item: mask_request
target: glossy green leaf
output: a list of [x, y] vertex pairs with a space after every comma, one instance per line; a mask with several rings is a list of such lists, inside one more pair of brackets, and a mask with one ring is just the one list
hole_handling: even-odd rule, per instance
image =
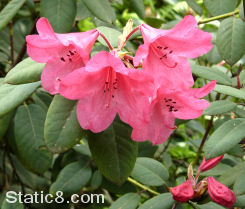
[[240, 7], [239, 13], [240, 17], [244, 22], [245, 20], [245, 8], [244, 1], [242, 1]]
[[203, 176], [219, 176], [225, 173], [232, 167], [226, 164], [220, 163], [218, 165], [211, 169], [207, 171], [203, 172], [202, 171], [200, 175]]
[[105, 0], [83, 0], [84, 3], [88, 9], [94, 16], [103, 21], [111, 24], [115, 22], [116, 18], [116, 17], [115, 13], [110, 4], [109, 1]]
[[49, 93], [38, 90], [32, 95], [32, 99], [34, 100], [35, 104], [37, 104], [44, 109], [45, 112], [47, 112], [50, 104], [53, 98]]
[[14, 84], [14, 85], [19, 84], [31, 83], [32, 82], [40, 81], [41, 74], [45, 64], [38, 63], [34, 61], [30, 58], [26, 58], [26, 59], [19, 63], [12, 69], [9, 71], [4, 80], [5, 83]]
[[213, 48], [206, 54], [207, 60], [212, 64], [216, 64], [222, 61], [222, 59], [219, 52], [216, 44], [213, 44]]
[[[239, 18], [230, 17], [222, 21], [221, 23], [218, 31], [216, 40], [218, 49], [220, 54], [225, 61], [231, 65], [235, 64], [245, 53], [245, 38], [244, 40], [245, 34], [245, 23]], [[228, 1], [233, 2], [233, 1], [228, 0]]]
[[18, 106], [24, 101], [39, 87], [40, 83], [41, 82], [36, 82], [34, 83], [18, 85], [2, 84], [0, 86], [0, 116], [5, 114], [9, 112]]
[[8, 128], [8, 127], [13, 115], [13, 112], [10, 112], [5, 115], [1, 116], [0, 117], [0, 141], [2, 138], [5, 134]]
[[245, 206], [245, 195], [240, 195], [242, 196], [236, 196], [236, 201], [234, 205], [235, 207], [244, 208]]
[[238, 0], [204, 0], [204, 4], [207, 9], [212, 16], [217, 16], [226, 13], [231, 12], [235, 9], [238, 2]]
[[136, 142], [135, 142], [130, 138], [131, 134], [131, 128], [126, 124], [122, 122], [117, 119], [115, 119], [112, 125], [107, 129], [103, 132], [96, 134], [90, 133], [88, 139], [90, 149], [93, 158], [101, 173], [108, 179], [113, 182], [118, 184], [122, 184], [127, 178], [131, 172], [134, 166], [136, 160], [137, 152], [138, 147]]
[[[24, 205], [18, 201], [17, 201], [14, 203], [10, 203], [6, 200], [8, 199], [6, 197], [2, 204], [1, 209], [24, 209]], [[13, 201], [13, 198], [9, 198], [10, 201]], [[17, 196], [16, 198], [18, 198]]]
[[133, 170], [131, 174], [132, 177], [138, 181], [144, 184], [152, 186], [159, 186], [163, 185], [166, 180], [167, 180], [169, 176], [168, 171], [161, 163], [153, 159], [144, 157], [139, 157], [141, 158], [137, 158], [134, 169]]
[[130, 3], [132, 8], [138, 15], [141, 19], [144, 19], [145, 17], [145, 12], [144, 1], [142, 0], [131, 0]]
[[114, 202], [113, 203], [109, 208], [110, 209], [135, 209], [137, 206], [140, 200], [140, 196], [138, 194], [134, 193], [128, 193], [124, 195], [119, 198]]
[[90, 179], [92, 173], [91, 169], [86, 162], [73, 162], [64, 167], [60, 172], [56, 180], [51, 186], [49, 192], [54, 195], [55, 195], [57, 191], [61, 191], [64, 192], [64, 195], [70, 195], [78, 192], [87, 184]]
[[[118, 45], [118, 38], [122, 33], [115, 29], [107, 27], [101, 26], [97, 28], [98, 31], [102, 33], [103, 33], [103, 34], [107, 39], [111, 45], [113, 47], [117, 47]], [[104, 40], [100, 35], [98, 38], [98, 40], [99, 42], [104, 45], [108, 47], [108, 46]]]
[[218, 178], [218, 181], [224, 184], [229, 187], [232, 185], [245, 169], [245, 163], [241, 163], [237, 164], [237, 165], [233, 167], [228, 170]]
[[236, 107], [236, 104], [232, 102], [225, 100], [221, 100], [217, 101], [211, 102], [209, 107], [203, 111], [203, 114], [208, 115], [216, 115], [228, 112], [232, 110]]
[[101, 186], [103, 177], [102, 176], [101, 174], [98, 170], [94, 172], [91, 180], [91, 186], [93, 189], [94, 190], [95, 190]]
[[245, 170], [243, 170], [236, 180], [233, 187], [233, 192], [234, 190], [235, 195], [241, 195], [245, 194], [245, 185], [244, 187], [245, 183]]
[[139, 207], [138, 209], [171, 209], [175, 201], [173, 200], [172, 195], [171, 193], [165, 193], [161, 194], [148, 200]]
[[245, 91], [243, 89], [239, 89], [241, 90], [232, 87], [223, 85], [219, 85], [217, 84], [214, 89], [214, 91], [227, 95], [242, 99], [245, 99]]
[[245, 119], [234, 119], [226, 122], [221, 125], [211, 136], [204, 146], [205, 156], [208, 159], [216, 157], [221, 155], [225, 153], [229, 150], [231, 149], [242, 140], [245, 136], [244, 125], [245, 127]]
[[40, 8], [41, 16], [46, 17], [49, 21], [53, 28], [55, 32], [63, 33], [68, 32], [70, 31], [72, 27], [75, 20], [76, 12], [76, 0], [51, 0], [53, 1], [47, 0], [42, 0], [40, 6]]
[[57, 153], [62, 152], [74, 146], [82, 137], [83, 131], [80, 126], [77, 120], [76, 111], [76, 101], [69, 100], [59, 95], [56, 95], [53, 100], [48, 110], [44, 128], [44, 134], [45, 142], [47, 146], [52, 152]]
[[194, 11], [200, 15], [202, 15], [203, 11], [202, 7], [194, 0], [186, 0], [187, 3]]
[[32, 104], [30, 105], [23, 105], [18, 108], [14, 120], [14, 134], [17, 153], [16, 153], [23, 165], [29, 169], [35, 172], [42, 174], [51, 167], [52, 160], [52, 155], [47, 149], [43, 149], [44, 143], [43, 134], [43, 130], [45, 118], [46, 113], [44, 112], [42, 108], [37, 105]]
[[10, 1], [1, 11], [0, 14], [0, 31], [11, 21], [18, 11], [22, 6], [25, 2], [25, 0], [14, 0]]
[[191, 63], [191, 65], [192, 73], [202, 78], [204, 78], [208, 80], [216, 80], [217, 83], [228, 85], [231, 85], [232, 81], [233, 80], [224, 73], [218, 70], [213, 69], [206, 67]]

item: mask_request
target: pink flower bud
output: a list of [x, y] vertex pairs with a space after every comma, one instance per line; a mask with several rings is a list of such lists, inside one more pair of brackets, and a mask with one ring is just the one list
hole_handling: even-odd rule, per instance
[[225, 155], [221, 155], [221, 156], [214, 158], [210, 159], [206, 161], [204, 157], [203, 156], [203, 160], [200, 166], [199, 165], [199, 169], [202, 173], [203, 172], [207, 170], [209, 170], [216, 166], [222, 159], [224, 156]]
[[228, 207], [232, 207], [236, 200], [236, 198], [234, 194], [229, 188], [215, 180], [213, 177], [209, 177], [207, 178], [208, 184], [208, 192], [213, 201], [221, 205]]
[[193, 185], [192, 187], [192, 182], [189, 180], [188, 180], [183, 183], [175, 187], [171, 188], [170, 189], [171, 194], [172, 192], [173, 198], [173, 199], [179, 202], [186, 202], [192, 198], [194, 194]]

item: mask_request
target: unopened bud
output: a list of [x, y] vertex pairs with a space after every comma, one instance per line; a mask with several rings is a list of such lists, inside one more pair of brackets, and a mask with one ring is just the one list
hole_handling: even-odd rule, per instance
[[171, 188], [170, 189], [171, 194], [172, 192], [173, 199], [179, 202], [186, 202], [192, 198], [194, 194], [193, 185], [192, 187], [192, 182], [189, 180], [188, 180], [183, 183], [175, 187]]
[[203, 172], [207, 170], [209, 170], [216, 166], [222, 159], [224, 156], [225, 155], [221, 155], [221, 156], [214, 158], [210, 159], [206, 161], [204, 157], [203, 156], [203, 160], [200, 166], [199, 165], [199, 169], [202, 173]]
[[212, 177], [208, 177], [207, 179], [208, 185], [208, 192], [213, 201], [221, 205], [228, 207], [232, 207], [236, 200], [236, 198], [234, 194], [229, 188], [217, 181]]

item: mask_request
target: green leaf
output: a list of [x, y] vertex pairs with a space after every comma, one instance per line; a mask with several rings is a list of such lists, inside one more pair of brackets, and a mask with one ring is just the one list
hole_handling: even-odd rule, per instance
[[204, 0], [204, 4], [207, 9], [212, 16], [216, 16], [230, 12], [231, 12], [235, 9], [238, 2], [238, 0]]
[[245, 136], [244, 128], [245, 124], [245, 119], [234, 119], [228, 121], [224, 123], [216, 130], [215, 131], [206, 143], [204, 147], [205, 155], [207, 159], [213, 158], [221, 155], [225, 153], [231, 149], [242, 140]]
[[231, 168], [229, 165], [221, 163], [219, 163], [219, 164], [210, 170], [203, 172], [199, 175], [203, 176], [219, 176], [225, 173]]
[[242, 196], [236, 196], [236, 201], [234, 205], [235, 207], [244, 208], [245, 206], [245, 195], [240, 195]]
[[13, 0], [11, 1], [4, 7], [0, 13], [0, 31], [11, 21], [18, 11], [22, 6], [25, 2], [25, 0]]
[[[218, 31], [216, 40], [218, 49], [220, 54], [225, 61], [231, 65], [235, 64], [244, 54], [245, 52], [245, 38], [244, 40], [245, 34], [245, 24], [242, 20], [238, 18], [231, 17], [222, 21], [221, 23]], [[233, 1], [228, 0], [228, 1], [233, 2]]]
[[239, 13], [240, 17], [244, 22], [245, 20], [245, 8], [244, 1], [242, 1], [240, 7]]
[[95, 190], [101, 186], [103, 177], [102, 176], [101, 174], [98, 170], [94, 172], [91, 180], [91, 186], [93, 190]]
[[148, 200], [139, 207], [138, 209], [171, 209], [175, 201], [172, 198], [172, 194], [170, 193], [165, 193], [161, 194]]
[[114, 202], [113, 203], [109, 208], [110, 209], [135, 209], [137, 206], [140, 200], [140, 196], [138, 194], [134, 193], [128, 193], [124, 195], [119, 198]]
[[5, 115], [1, 116], [0, 117], [0, 141], [2, 138], [5, 134], [8, 128], [8, 127], [13, 115], [13, 112], [10, 112]]
[[218, 178], [218, 181], [224, 184], [229, 187], [233, 184], [245, 169], [245, 163], [243, 162], [244, 163], [239, 163], [239, 164], [233, 167], [228, 170]]
[[142, 0], [131, 0], [130, 3], [132, 8], [138, 15], [141, 19], [144, 19], [145, 17], [145, 12], [144, 1]]
[[38, 63], [34, 61], [30, 58], [26, 58], [26, 59], [19, 63], [12, 69], [9, 71], [4, 80], [5, 83], [14, 84], [14, 85], [19, 84], [31, 83], [32, 82], [40, 81], [40, 77], [45, 64]]
[[202, 15], [203, 11], [202, 7], [197, 3], [196, 2], [195, 0], [186, 0], [187, 4], [197, 13], [200, 15]]
[[32, 99], [34, 100], [35, 104], [37, 104], [41, 107], [42, 107], [45, 112], [47, 112], [50, 104], [53, 98], [51, 95], [45, 92], [38, 90], [32, 95]]
[[191, 65], [192, 73], [195, 74], [195, 75], [208, 80], [216, 80], [217, 83], [228, 85], [231, 85], [232, 81], [233, 80], [224, 73], [218, 70], [213, 69], [206, 67], [191, 63]]
[[206, 55], [208, 62], [210, 62], [212, 64], [216, 64], [222, 61], [222, 59], [220, 55], [216, 44], [213, 44], [213, 47]]
[[130, 139], [131, 133], [131, 128], [126, 124], [122, 122], [117, 119], [115, 119], [112, 125], [107, 129], [103, 132], [96, 134], [90, 133], [88, 139], [90, 150], [92, 154], [93, 158], [101, 173], [108, 179], [113, 182], [117, 184], [122, 184], [127, 178], [131, 172], [134, 166], [137, 156], [138, 144]]
[[138, 181], [144, 184], [152, 186], [159, 186], [163, 185], [166, 180], [167, 180], [169, 176], [168, 171], [161, 163], [153, 159], [144, 157], [139, 157], [141, 158], [137, 158], [134, 169], [133, 170], [131, 174], [132, 177]]
[[[17, 201], [14, 203], [9, 203], [6, 198], [5, 199], [2, 204], [1, 209], [24, 209], [24, 205], [18, 201]], [[11, 198], [8, 199], [11, 201], [13, 201], [13, 199]]]
[[245, 194], [245, 170], [243, 170], [236, 180], [233, 187], [233, 190], [236, 196]]
[[75, 19], [76, 13], [76, 0], [51, 0], [53, 1], [47, 0], [42, 0], [41, 3], [40, 8], [41, 16], [46, 17], [49, 21], [53, 28], [55, 32], [62, 33], [69, 32], [71, 29], [73, 25]]
[[245, 99], [245, 91], [241, 89], [240, 90], [232, 87], [223, 85], [219, 85], [217, 84], [214, 89], [214, 91], [227, 95], [242, 99]]
[[232, 110], [236, 107], [236, 104], [232, 102], [225, 100], [221, 100], [217, 101], [211, 102], [209, 107], [203, 111], [203, 114], [208, 115], [216, 115], [228, 112]]
[[94, 16], [103, 21], [111, 24], [115, 23], [116, 17], [115, 13], [110, 4], [108, 0], [83, 0], [83, 2], [88, 9]]
[[73, 162], [64, 167], [60, 172], [55, 182], [51, 185], [50, 190], [49, 192], [54, 195], [55, 195], [57, 191], [62, 191], [67, 196], [78, 192], [87, 184], [90, 179], [92, 173], [91, 169], [88, 165], [87, 163], [81, 162]]
[[0, 116], [1, 116], [9, 112], [18, 106], [24, 101], [40, 86], [40, 82], [36, 82], [34, 83], [18, 85], [2, 84], [0, 86]]
[[208, 202], [210, 203], [199, 205], [198, 204], [199, 209], [226, 209], [220, 205], [217, 204], [213, 202]]
[[23, 105], [18, 108], [14, 120], [14, 134], [16, 147], [17, 151], [17, 155], [23, 165], [29, 169], [35, 172], [42, 174], [51, 167], [52, 159], [52, 155], [45, 149], [41, 149], [42, 146], [44, 146], [43, 133], [43, 129], [45, 118], [46, 113], [44, 112], [42, 108], [37, 105], [32, 104], [30, 105]]
[[[115, 29], [107, 27], [101, 26], [97, 28], [98, 31], [102, 33], [103, 33], [103, 34], [107, 39], [111, 45], [113, 47], [117, 47], [118, 45], [118, 38], [122, 33]], [[98, 41], [102, 44], [106, 46], [108, 46], [104, 40], [100, 35], [98, 38]]]
[[56, 153], [63, 152], [74, 146], [82, 137], [83, 131], [80, 126], [77, 120], [76, 111], [76, 101], [68, 100], [63, 97], [59, 95], [56, 95], [53, 100], [48, 110], [44, 128], [44, 134], [45, 142], [47, 146], [52, 152]]

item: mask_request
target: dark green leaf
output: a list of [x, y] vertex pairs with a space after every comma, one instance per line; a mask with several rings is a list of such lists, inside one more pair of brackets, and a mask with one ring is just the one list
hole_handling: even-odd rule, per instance
[[50, 104], [53, 98], [51, 95], [45, 92], [38, 90], [32, 95], [32, 97], [33, 99], [36, 104], [37, 104], [44, 109], [45, 112], [47, 112]]
[[51, 0], [53, 1], [47, 0], [42, 0], [40, 9], [41, 15], [47, 18], [52, 26], [55, 32], [63, 33], [68, 32], [70, 31], [73, 25], [75, 19], [76, 13], [76, 0]]
[[170, 193], [165, 193], [161, 194], [148, 200], [137, 209], [171, 209], [175, 201], [172, 198], [172, 194]]
[[243, 89], [239, 89], [241, 90], [232, 87], [223, 85], [219, 85], [217, 84], [214, 89], [214, 91], [227, 95], [242, 99], [245, 99], [245, 91]]
[[197, 13], [200, 15], [202, 15], [202, 11], [203, 13], [202, 9], [203, 10], [201, 6], [197, 3], [196, 2], [195, 0], [186, 0], [187, 4]]
[[12, 110], [18, 106], [24, 101], [37, 89], [40, 84], [40, 82], [36, 82], [34, 83], [18, 85], [2, 84], [0, 86], [0, 116], [5, 114]]
[[98, 170], [94, 172], [91, 180], [91, 186], [93, 189], [94, 190], [95, 190], [101, 186], [103, 177], [102, 176], [101, 174]]
[[208, 115], [217, 115], [219, 114], [228, 112], [232, 110], [236, 107], [236, 104], [232, 102], [225, 100], [219, 100], [221, 101], [217, 101], [211, 102], [209, 107], [203, 111], [203, 114]]
[[206, 67], [191, 63], [191, 65], [192, 73], [202, 78], [204, 78], [208, 80], [216, 80], [217, 83], [228, 85], [231, 85], [232, 81], [230, 77], [229, 77], [224, 73], [218, 70], [214, 69], [213, 69]]
[[239, 14], [241, 19], [244, 21], [245, 21], [245, 7], [244, 2], [243, 0], [240, 6]]
[[14, 84], [14, 85], [19, 84], [31, 83], [32, 82], [40, 81], [40, 77], [45, 64], [38, 63], [34, 61], [30, 58], [26, 58], [26, 59], [19, 63], [12, 69], [9, 72], [6, 76], [4, 80], [5, 83]]
[[216, 64], [222, 61], [222, 59], [220, 55], [216, 44], [213, 44], [213, 48], [206, 54], [207, 60], [212, 64]]
[[9, 23], [16, 14], [18, 11], [22, 6], [25, 2], [25, 0], [13, 0], [9, 2], [0, 13], [0, 31]]
[[54, 195], [58, 191], [62, 191], [66, 195], [70, 195], [79, 192], [88, 182], [91, 176], [91, 169], [88, 165], [87, 163], [81, 162], [74, 162], [69, 164], [61, 170], [55, 182], [51, 185], [50, 190], [49, 192]]
[[[24, 205], [18, 201], [15, 202], [17, 203], [9, 203], [7, 200], [7, 199], [5, 199], [2, 204], [1, 209], [24, 209]], [[10, 201], [13, 201], [13, 199], [11, 198], [9, 198]], [[16, 198], [18, 198], [17, 195]]]
[[132, 9], [136, 12], [141, 19], [144, 19], [145, 17], [145, 12], [144, 1], [142, 0], [132, 0], [130, 1]]
[[238, 0], [204, 0], [204, 4], [205, 6], [212, 16], [215, 16], [230, 12], [232, 12], [236, 7]]
[[245, 185], [244, 187], [245, 183], [245, 170], [242, 171], [242, 172], [238, 177], [235, 182], [233, 188], [233, 192], [234, 190], [235, 195], [241, 195], [245, 194]]
[[90, 150], [97, 166], [102, 174], [108, 179], [113, 182], [118, 184], [122, 184], [127, 178], [131, 172], [134, 166], [136, 160], [137, 154], [137, 143], [130, 139], [131, 133], [131, 128], [124, 123], [116, 119], [113, 123], [108, 129], [103, 132], [96, 134], [90, 133], [88, 139]]
[[43, 129], [45, 117], [46, 113], [44, 112], [42, 108], [37, 105], [32, 104], [30, 105], [23, 105], [18, 108], [14, 120], [14, 130], [15, 142], [18, 156], [21, 162], [29, 169], [35, 172], [43, 174], [51, 165], [52, 159], [52, 155], [46, 150], [40, 148], [44, 146], [43, 133]]
[[[217, 40], [216, 38], [217, 45], [219, 52], [223, 59], [231, 65], [235, 64], [244, 54], [245, 52], [245, 38], [244, 40], [245, 34], [245, 24], [242, 20], [238, 18], [231, 17], [222, 21], [219, 28], [217, 35]], [[234, 2], [229, 0], [228, 0], [230, 2]]]
[[110, 4], [108, 0], [83, 0], [84, 3], [90, 12], [96, 17], [103, 21], [111, 24], [115, 22], [116, 18], [115, 13]]
[[205, 155], [207, 159], [213, 158], [221, 155], [231, 149], [242, 140], [245, 136], [244, 128], [245, 124], [245, 119], [234, 119], [228, 121], [224, 123], [216, 130], [215, 131], [206, 143], [204, 147]]
[[236, 201], [234, 205], [235, 207], [244, 208], [245, 206], [245, 195], [240, 195], [242, 196], [236, 196]]
[[140, 200], [140, 196], [138, 194], [134, 193], [128, 193], [124, 195], [119, 198], [114, 202], [113, 203], [109, 208], [110, 209], [135, 209], [137, 206]]
[[221, 163], [219, 163], [216, 167], [212, 168], [212, 169], [205, 172], [203, 172], [199, 175], [204, 176], [218, 176], [223, 174], [231, 168], [229, 165]]
[[141, 158], [137, 158], [134, 169], [133, 170], [131, 174], [132, 177], [138, 181], [144, 184], [152, 186], [159, 186], [163, 185], [166, 180], [167, 180], [169, 176], [168, 171], [161, 163], [153, 159], [144, 157], [139, 157]]
[[198, 205], [199, 209], [226, 209], [220, 205], [217, 204], [213, 202], [209, 202], [209, 203], [201, 205]]
[[[122, 33], [117, 30], [112, 28], [101, 26], [102, 27], [98, 27], [97, 30], [102, 33], [103, 33], [103, 34], [107, 39], [111, 45], [113, 47], [117, 47], [118, 43], [118, 38], [121, 34]], [[98, 38], [98, 41], [102, 44], [106, 46], [108, 46], [104, 40], [100, 35]]]
[[10, 122], [13, 115], [13, 112], [10, 112], [5, 115], [1, 116], [0, 117], [0, 141], [2, 138], [5, 134], [8, 128]]
[[83, 131], [80, 126], [77, 120], [76, 111], [76, 101], [68, 100], [63, 97], [59, 95], [56, 95], [53, 100], [49, 108], [45, 122], [44, 133], [45, 142], [49, 149], [54, 153], [58, 152], [62, 152], [74, 146], [82, 137]]

